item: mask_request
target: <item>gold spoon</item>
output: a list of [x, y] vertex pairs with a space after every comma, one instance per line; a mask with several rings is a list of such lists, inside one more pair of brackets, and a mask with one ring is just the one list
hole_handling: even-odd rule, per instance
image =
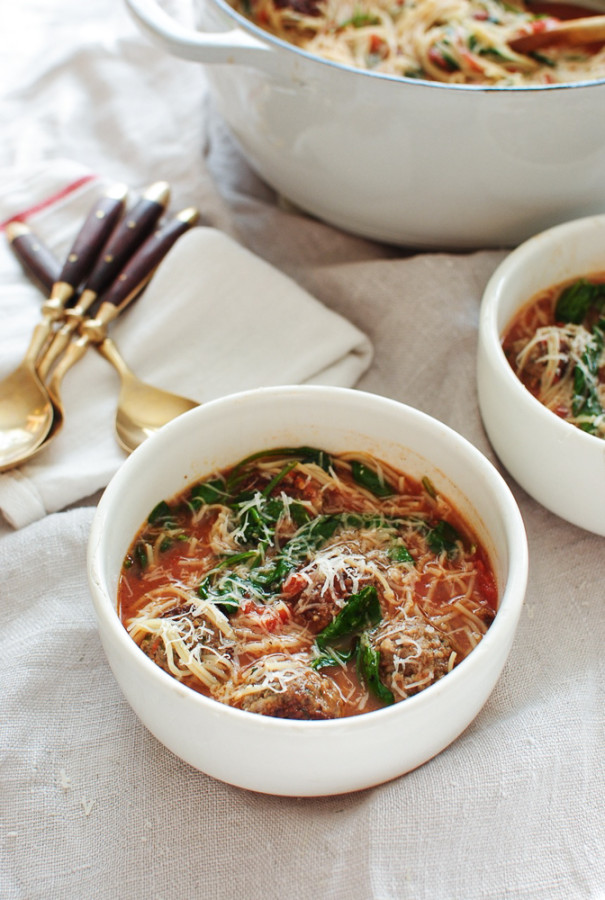
[[148, 437], [168, 422], [185, 412], [196, 407], [198, 403], [187, 398], [152, 386], [140, 380], [129, 368], [120, 354], [114, 342], [106, 337], [97, 346], [97, 351], [114, 366], [120, 378], [120, 389], [115, 421], [116, 436], [119, 444], [129, 454]]
[[[182, 211], [146, 241], [101, 300], [98, 313], [92, 318], [84, 319], [79, 328], [79, 336], [72, 341], [54, 369], [48, 388], [56, 405], [62, 407], [60, 392], [63, 377], [84, 354], [91, 344], [115, 367], [121, 379], [121, 388], [116, 415], [116, 431], [119, 443], [129, 453], [150, 434], [183, 412], [196, 406], [196, 402], [143, 383], [130, 371], [113, 342], [107, 336], [107, 327], [143, 290], [161, 260], [181, 234], [193, 226], [199, 217], [197, 210], [189, 208]], [[40, 241], [24, 234], [19, 241], [15, 241], [10, 245], [28, 273], [37, 265], [39, 280], [48, 286], [50, 264], [48, 254], [42, 263], [39, 256], [33, 257], [30, 248], [33, 242], [40, 248]], [[44, 446], [54, 437], [60, 427], [60, 422], [57, 427], [53, 427]]]
[[529, 53], [540, 48], [564, 43], [572, 46], [599, 43], [605, 41], [605, 15], [596, 15], [566, 20], [544, 19], [541, 30], [528, 34], [522, 34], [508, 41], [509, 46], [515, 51], [521, 53]]
[[51, 290], [51, 295], [42, 307], [42, 320], [35, 327], [25, 355], [20, 365], [0, 383], [0, 471], [12, 468], [36, 451], [47, 437], [61, 411], [53, 406], [52, 400], [36, 370], [36, 363], [46, 344], [56, 322], [62, 318], [66, 305], [94, 263], [124, 207], [127, 190], [122, 184], [109, 189], [96, 203], [86, 219]]

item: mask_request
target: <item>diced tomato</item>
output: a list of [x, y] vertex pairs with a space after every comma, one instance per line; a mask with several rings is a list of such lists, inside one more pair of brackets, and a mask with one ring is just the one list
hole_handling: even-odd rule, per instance
[[306, 584], [306, 581], [302, 575], [294, 572], [289, 575], [282, 586], [282, 593], [287, 597], [293, 597], [297, 595], [302, 591]]
[[487, 567], [482, 559], [478, 558], [475, 563], [477, 574], [477, 588], [481, 596], [494, 611], [497, 609], [497, 604], [498, 596], [496, 583], [493, 574]]
[[475, 55], [470, 52], [470, 51], [462, 49], [460, 52], [462, 58], [470, 70], [479, 73], [483, 73], [483, 68], [480, 64]]
[[290, 617], [290, 611], [285, 605], [279, 604], [266, 606], [262, 604], [258, 604], [249, 599], [243, 601], [240, 605], [240, 609], [246, 616], [254, 616], [265, 630], [269, 632], [275, 631], [278, 626], [288, 621]]
[[434, 46], [428, 51], [428, 56], [432, 63], [445, 71], [450, 72], [455, 70], [455, 67], [446, 59], [441, 51], [438, 47]]
[[550, 30], [560, 24], [557, 18], [544, 17], [536, 20], [530, 24], [530, 27], [528, 33], [533, 34], [538, 34]]
[[518, 36], [527, 36], [535, 34], [540, 34], [550, 30], [559, 24], [559, 19], [549, 17], [545, 17], [524, 23], [519, 29]]
[[385, 56], [386, 47], [385, 42], [377, 35], [372, 35], [369, 39], [369, 53], [378, 56]]

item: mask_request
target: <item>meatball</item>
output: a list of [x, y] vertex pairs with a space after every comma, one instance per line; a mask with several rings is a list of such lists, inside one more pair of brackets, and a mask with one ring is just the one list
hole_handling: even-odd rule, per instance
[[351, 596], [357, 593], [365, 586], [384, 580], [382, 576], [388, 565], [388, 558], [379, 550], [367, 550], [358, 542], [331, 544], [317, 552], [311, 561], [298, 571], [291, 573], [282, 586], [282, 597], [291, 607], [294, 619], [308, 629], [310, 633], [317, 634], [329, 625], [344, 607]]
[[[226, 658], [231, 655], [232, 642], [221, 631], [201, 610], [191, 605], [184, 605], [179, 607], [174, 607], [162, 613], [157, 620], [166, 622], [166, 628], [144, 631], [143, 635], [138, 641], [140, 648], [156, 665], [176, 677], [199, 674], [195, 669], [203, 666], [209, 660], [215, 663], [213, 674], [207, 677], [209, 683], [214, 682], [218, 673], [217, 668], [220, 664], [221, 657], [225, 657], [225, 665], [221, 668], [227, 667]], [[173, 652], [175, 638], [186, 649], [188, 660], [182, 660], [178, 652]]]
[[419, 615], [382, 624], [373, 632], [370, 639], [372, 647], [380, 653], [379, 675], [383, 684], [389, 688], [397, 698], [401, 699], [417, 693], [447, 674], [453, 649], [445, 635]]
[[311, 669], [306, 662], [284, 655], [278, 655], [267, 658], [267, 665], [254, 665], [247, 670], [242, 681], [233, 691], [228, 701], [233, 706], [247, 711], [269, 716], [301, 720], [322, 720], [340, 717], [343, 713], [344, 702], [338, 687], [330, 678]]

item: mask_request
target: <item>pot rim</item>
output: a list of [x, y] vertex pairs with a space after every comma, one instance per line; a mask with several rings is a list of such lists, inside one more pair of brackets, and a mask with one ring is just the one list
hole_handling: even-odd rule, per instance
[[598, 87], [605, 84], [605, 77], [572, 82], [538, 85], [492, 85], [447, 83], [395, 75], [358, 68], [330, 60], [305, 50], [274, 35], [257, 25], [233, 8], [227, 0], [203, 0], [214, 3], [238, 27], [262, 43], [279, 51], [288, 51], [310, 63], [345, 72], [358, 77], [367, 77], [388, 83], [413, 85], [420, 88], [453, 90], [462, 92], [507, 94], [520, 92], [526, 94], [563, 91], [571, 89]]

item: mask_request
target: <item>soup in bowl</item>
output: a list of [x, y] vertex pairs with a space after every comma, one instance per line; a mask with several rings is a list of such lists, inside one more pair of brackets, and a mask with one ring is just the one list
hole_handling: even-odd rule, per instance
[[336, 794], [380, 784], [422, 764], [453, 742], [483, 707], [503, 668], [513, 640], [526, 586], [527, 550], [522, 520], [508, 487], [492, 465], [471, 444], [436, 420], [394, 401], [353, 390], [313, 386], [260, 389], [219, 399], [180, 417], [135, 451], [109, 484], [96, 513], [89, 544], [89, 576], [101, 639], [119, 685], [142, 722], [172, 752], [208, 775], [252, 791], [297, 796]]

